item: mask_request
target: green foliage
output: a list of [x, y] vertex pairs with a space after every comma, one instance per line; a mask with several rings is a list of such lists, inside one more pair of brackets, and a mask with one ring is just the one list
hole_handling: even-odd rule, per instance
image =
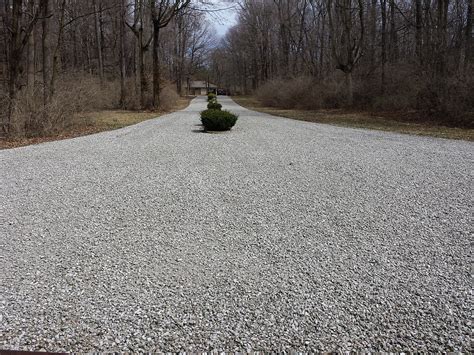
[[213, 110], [220, 110], [222, 109], [222, 105], [220, 104], [216, 101], [210, 101], [207, 106], [208, 109]]
[[212, 93], [210, 93], [206, 96], [208, 97], [208, 102], [210, 102], [214, 100], [217, 100], [217, 98], [216, 94]]
[[201, 112], [201, 121], [207, 131], [223, 131], [230, 130], [235, 124], [238, 118], [238, 116], [228, 111], [222, 110], [213, 110], [212, 109]]

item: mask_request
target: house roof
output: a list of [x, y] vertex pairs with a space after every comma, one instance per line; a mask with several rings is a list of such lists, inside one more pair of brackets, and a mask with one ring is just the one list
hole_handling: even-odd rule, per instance
[[190, 84], [190, 88], [210, 88], [217, 88], [217, 86], [216, 85], [209, 82], [209, 83], [205, 81], [191, 81]]

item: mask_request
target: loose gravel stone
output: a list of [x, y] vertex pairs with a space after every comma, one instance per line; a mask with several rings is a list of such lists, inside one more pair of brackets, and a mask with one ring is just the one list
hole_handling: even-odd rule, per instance
[[198, 112], [206, 107], [204, 98], [195, 99], [186, 110], [119, 130], [0, 152], [0, 230], [1, 298], [0, 343], [1, 349], [63, 351], [207, 351], [211, 350], [340, 351], [470, 351], [471, 260], [474, 154], [473, 143], [321, 125], [273, 117], [243, 109], [228, 98], [219, 98], [224, 107], [241, 115], [233, 131], [216, 134], [200, 133]]

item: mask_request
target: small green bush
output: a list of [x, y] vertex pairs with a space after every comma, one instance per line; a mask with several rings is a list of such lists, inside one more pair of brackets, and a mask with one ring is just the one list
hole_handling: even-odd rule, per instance
[[222, 105], [220, 104], [216, 101], [210, 101], [207, 106], [208, 109], [213, 110], [220, 110], [222, 109]]
[[228, 111], [222, 110], [217, 110], [209, 109], [201, 112], [201, 121], [207, 131], [223, 131], [230, 130], [235, 124], [238, 118], [238, 116]]
[[206, 96], [208, 97], [208, 102], [211, 102], [212, 100], [216, 100], [217, 98], [216, 94], [212, 93], [210, 93]]

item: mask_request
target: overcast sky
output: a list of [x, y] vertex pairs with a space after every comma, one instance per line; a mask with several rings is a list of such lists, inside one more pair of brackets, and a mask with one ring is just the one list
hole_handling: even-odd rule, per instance
[[215, 0], [216, 8], [225, 9], [234, 6], [233, 8], [226, 10], [209, 13], [208, 18], [211, 23], [215, 28], [218, 36], [223, 37], [229, 28], [236, 24], [236, 12], [235, 5], [226, 1], [219, 1]]

